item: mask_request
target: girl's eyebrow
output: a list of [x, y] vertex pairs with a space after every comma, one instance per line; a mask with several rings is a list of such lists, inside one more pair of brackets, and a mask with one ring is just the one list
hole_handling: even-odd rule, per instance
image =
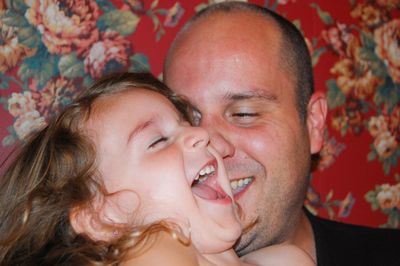
[[142, 133], [145, 129], [154, 124], [155, 120], [155, 116], [154, 116], [150, 118], [150, 119], [140, 123], [133, 129], [129, 135], [128, 140], [128, 142], [132, 142], [130, 141], [138, 135], [138, 134]]

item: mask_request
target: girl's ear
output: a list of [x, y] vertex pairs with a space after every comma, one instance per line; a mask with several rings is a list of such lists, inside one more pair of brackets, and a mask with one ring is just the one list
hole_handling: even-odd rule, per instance
[[100, 216], [95, 214], [93, 210], [90, 210], [86, 208], [80, 207], [75, 207], [70, 211], [69, 218], [72, 227], [74, 231], [78, 234], [82, 234], [87, 236], [94, 240], [104, 240], [109, 239], [109, 234], [104, 233], [104, 228], [101, 224], [100, 219], [99, 221]]
[[110, 240], [118, 235], [118, 228], [133, 226], [135, 225], [135, 221], [139, 221], [139, 197], [135, 192], [129, 191], [121, 191], [112, 195], [108, 195], [104, 201], [97, 204], [100, 205], [92, 208], [88, 207], [75, 207], [70, 211], [69, 218], [71, 224], [75, 232], [79, 234], [84, 234], [95, 240]]

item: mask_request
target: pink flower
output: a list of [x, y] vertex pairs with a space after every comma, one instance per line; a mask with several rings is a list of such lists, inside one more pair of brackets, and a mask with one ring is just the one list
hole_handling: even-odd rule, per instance
[[377, 197], [378, 202], [381, 209], [391, 209], [396, 207], [399, 203], [399, 193], [397, 187], [393, 186], [391, 186], [388, 184], [384, 184], [380, 186], [381, 191], [378, 192]]
[[338, 143], [334, 137], [332, 137], [328, 139], [328, 136], [326, 134], [324, 144], [321, 151], [320, 152], [320, 159], [318, 162], [318, 170], [322, 171], [323, 170], [324, 170], [333, 164], [341, 152], [345, 149], [345, 145], [341, 143]]
[[84, 60], [85, 70], [88, 73], [94, 78], [98, 78], [102, 76], [109, 71], [108, 67], [113, 70], [117, 70], [119, 68], [123, 68], [127, 66], [129, 62], [130, 46], [130, 42], [122, 37], [116, 32], [111, 31], [107, 31], [102, 33], [100, 40], [92, 45], [86, 56]]
[[99, 33], [96, 27], [96, 21], [100, 14], [99, 8], [97, 4], [94, 0], [66, 0], [62, 1], [56, 0], [27, 0], [28, 9], [25, 14], [26, 17], [31, 24], [35, 25], [42, 34], [42, 41], [51, 53], [60, 54], [66, 54], [75, 49], [79, 55], [89, 48], [92, 43], [99, 39]]
[[325, 42], [331, 47], [333, 51], [341, 56], [344, 56], [345, 54], [346, 47], [350, 40], [353, 36], [348, 28], [347, 25], [337, 22], [335, 26], [332, 26], [327, 29], [322, 31], [321, 35]]
[[343, 201], [341, 201], [339, 206], [338, 215], [340, 217], [348, 217], [350, 213], [352, 208], [353, 208], [355, 201], [355, 200], [351, 193], [348, 193], [346, 197]]
[[384, 132], [388, 130], [388, 125], [386, 120], [384, 116], [382, 115], [381, 115], [377, 117], [371, 117], [368, 124], [368, 128], [370, 133], [373, 137], [377, 137], [379, 134]]
[[13, 117], [17, 117], [29, 112], [36, 110], [36, 103], [32, 97], [32, 93], [30, 91], [26, 91], [22, 93], [12, 93], [11, 98], [8, 99], [8, 110]]
[[283, 5], [285, 5], [289, 3], [289, 1], [294, 3], [297, 1], [295, 0], [278, 0], [278, 2], [277, 0], [278, 4]]
[[37, 105], [37, 109], [46, 119], [55, 114], [60, 112], [64, 106], [72, 102], [76, 95], [77, 90], [72, 81], [61, 77], [60, 77], [55, 80], [50, 80], [45, 86], [42, 90], [38, 91], [36, 89], [32, 91], [32, 96], [36, 101]]
[[388, 68], [388, 71], [392, 78], [395, 83], [400, 83], [400, 23], [400, 19], [396, 19], [387, 23], [375, 30], [374, 35], [375, 40], [377, 44], [375, 51], [378, 56], [383, 60]]
[[170, 9], [169, 9], [166, 17], [164, 23], [164, 25], [168, 27], [172, 27], [176, 26], [180, 19], [183, 15], [185, 10], [182, 7], [179, 2], [176, 2], [174, 6]]
[[16, 119], [13, 126], [17, 135], [19, 139], [23, 140], [24, 139], [31, 133], [39, 129], [45, 125], [45, 121], [43, 117], [42, 118], [37, 110], [33, 110], [31, 111], [23, 114]]
[[376, 140], [375, 138], [374, 145], [376, 150], [378, 154], [381, 158], [386, 158], [390, 157], [397, 148], [398, 144], [394, 136], [393, 137], [389, 131], [385, 131], [377, 135]]

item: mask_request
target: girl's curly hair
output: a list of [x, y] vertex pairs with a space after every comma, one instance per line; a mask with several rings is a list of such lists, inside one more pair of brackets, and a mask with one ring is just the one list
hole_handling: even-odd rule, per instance
[[[75, 208], [88, 208], [97, 196], [107, 197], [107, 192], [97, 172], [95, 147], [89, 138], [85, 136], [83, 126], [90, 117], [93, 104], [98, 98], [137, 88], [145, 88], [162, 94], [172, 101], [184, 118], [190, 121], [192, 112], [187, 102], [174, 95], [165, 85], [148, 73], [124, 73], [109, 76], [100, 80], [82, 93], [71, 105], [67, 107], [44, 128], [30, 136], [23, 145], [0, 179], [0, 265], [116, 265], [125, 259], [129, 250], [129, 256], [138, 254], [152, 242], [156, 240], [156, 232], [165, 231], [175, 234], [175, 228], [167, 222], [163, 221], [149, 225], [130, 225], [125, 228], [118, 227], [118, 236], [109, 241], [94, 240], [87, 235], [75, 232], [70, 221], [71, 211]], [[179, 238], [184, 244], [188, 244], [185, 239]]]

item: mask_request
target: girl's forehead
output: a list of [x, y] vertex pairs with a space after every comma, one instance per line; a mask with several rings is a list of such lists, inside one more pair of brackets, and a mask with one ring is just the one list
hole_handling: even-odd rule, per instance
[[178, 111], [172, 102], [167, 97], [156, 91], [145, 88], [132, 88], [112, 94], [104, 95], [95, 100], [92, 104], [90, 114], [87, 120], [88, 125], [107, 122], [107, 120], [114, 119], [123, 116], [127, 117], [128, 116], [131, 121], [141, 119], [145, 116], [153, 116], [157, 115], [161, 116], [173, 114], [174, 115], [180, 116]]

